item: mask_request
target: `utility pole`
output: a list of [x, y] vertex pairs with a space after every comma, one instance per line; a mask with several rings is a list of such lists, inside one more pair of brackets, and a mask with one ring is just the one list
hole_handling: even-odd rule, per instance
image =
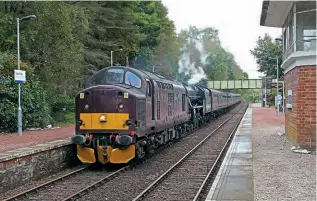
[[118, 51], [123, 51], [122, 47], [121, 49], [113, 51], [111, 51], [111, 66], [113, 66], [113, 52]]
[[279, 93], [278, 88], [279, 82], [278, 79], [279, 81], [278, 72], [278, 67], [279, 69], [278, 64], [278, 56], [276, 59], [277, 74], [277, 115], [279, 115]]
[[109, 66], [113, 66], [113, 51], [111, 51], [111, 65]]
[[[19, 40], [20, 36], [19, 31], [19, 22], [25, 20], [32, 20], [36, 18], [36, 16], [34, 15], [30, 15], [28, 16], [23, 17], [20, 19], [21, 18], [17, 18], [17, 45], [18, 63], [18, 70], [20, 70], [20, 44]], [[21, 90], [20, 81], [18, 84], [18, 135], [21, 136], [22, 136], [22, 115], [21, 98]]]
[[[21, 99], [21, 87], [19, 82], [18, 87], [18, 135], [21, 136], [22, 136], [22, 116]], [[17, 19], [17, 43], [18, 59], [18, 70], [20, 70], [20, 50], [19, 33], [19, 23], [20, 19], [18, 17]]]
[[266, 101], [267, 103], [266, 98], [266, 75], [264, 78], [265, 82], [265, 86], [264, 95], [264, 107], [266, 107]]

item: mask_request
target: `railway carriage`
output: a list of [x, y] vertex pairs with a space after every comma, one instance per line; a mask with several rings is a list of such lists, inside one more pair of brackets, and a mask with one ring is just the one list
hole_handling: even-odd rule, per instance
[[157, 74], [123, 66], [115, 66], [102, 69], [94, 75], [91, 79], [88, 87], [76, 95], [76, 125], [75, 136], [72, 137], [72, 142], [77, 144], [77, 156], [84, 163], [127, 163], [135, 158], [142, 158], [148, 153], [152, 153], [157, 147], [167, 142], [181, 137], [188, 132], [198, 128], [215, 117], [241, 101], [239, 94], [230, 94], [223, 92], [194, 85], [189, 85]]

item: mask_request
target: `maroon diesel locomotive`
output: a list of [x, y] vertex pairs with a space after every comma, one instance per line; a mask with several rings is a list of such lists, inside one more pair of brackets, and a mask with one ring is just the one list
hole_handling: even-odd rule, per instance
[[154, 73], [123, 66], [114, 66], [102, 69], [91, 78], [89, 87], [80, 92], [76, 97], [76, 129], [75, 136], [72, 137], [72, 142], [77, 145], [77, 155], [81, 162], [86, 163], [127, 163], [134, 158], [142, 158], [148, 153], [152, 153], [159, 146], [171, 140], [176, 139], [208, 122], [216, 116], [227, 111], [231, 107], [242, 101], [239, 94], [228, 93], [193, 85], [189, 85]]

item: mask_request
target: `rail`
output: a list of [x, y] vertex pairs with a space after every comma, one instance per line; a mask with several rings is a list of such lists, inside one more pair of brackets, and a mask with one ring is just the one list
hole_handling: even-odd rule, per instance
[[[143, 198], [148, 194], [158, 185], [171, 173], [181, 164], [186, 161], [187, 158], [191, 155], [200, 147], [216, 132], [221, 128], [231, 119], [243, 108], [245, 108], [246, 107], [241, 107], [237, 112], [227, 119], [214, 130], [210, 133], [198, 144], [192, 149], [183, 157], [172, 166], [153, 182], [144, 190], [136, 197], [132, 201], [137, 201], [142, 199]], [[209, 172], [203, 183], [195, 197], [195, 201], [198, 198], [200, 193], [203, 189], [209, 178], [217, 163], [215, 162], [213, 166]], [[234, 129], [231, 133], [230, 136], [227, 141], [221, 152], [222, 155], [229, 141], [237, 128], [237, 127], [241, 121], [242, 117], [238, 122]], [[220, 154], [216, 160], [218, 162], [220, 158]]]

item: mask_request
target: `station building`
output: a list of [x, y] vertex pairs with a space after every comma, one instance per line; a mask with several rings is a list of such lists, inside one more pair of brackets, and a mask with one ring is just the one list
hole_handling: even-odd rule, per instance
[[282, 28], [283, 46], [283, 61], [280, 67], [284, 69], [285, 93], [285, 134], [294, 145], [298, 145], [302, 148], [312, 149], [316, 149], [316, 1], [263, 1], [262, 6], [262, 11], [260, 21], [261, 26]]

